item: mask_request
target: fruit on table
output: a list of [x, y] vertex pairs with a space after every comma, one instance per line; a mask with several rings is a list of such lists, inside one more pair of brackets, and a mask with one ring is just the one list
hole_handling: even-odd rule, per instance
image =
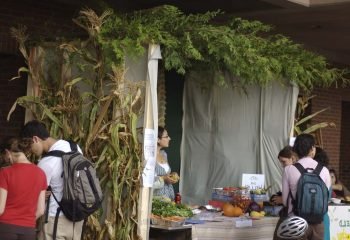
[[225, 203], [223, 206], [223, 212], [225, 216], [232, 217], [238, 217], [242, 215], [243, 214], [243, 210], [240, 207], [234, 206], [233, 205], [229, 203]]
[[265, 216], [265, 212], [263, 211], [257, 212], [259, 211], [251, 211], [250, 214], [251, 217], [264, 217]]
[[249, 211], [253, 211], [260, 212], [261, 209], [258, 203], [254, 202], [250, 203], [250, 204], [248, 208]]
[[168, 177], [172, 179], [174, 181], [179, 181], [180, 177], [179, 176], [176, 172], [171, 172], [173, 173], [170, 173]]

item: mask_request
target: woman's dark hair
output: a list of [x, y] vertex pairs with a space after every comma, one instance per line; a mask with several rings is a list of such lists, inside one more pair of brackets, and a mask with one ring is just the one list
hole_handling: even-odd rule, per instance
[[27, 156], [30, 154], [31, 150], [31, 146], [33, 142], [34, 141], [30, 138], [26, 138], [10, 137], [6, 137], [1, 145], [1, 153], [4, 153], [6, 149], [7, 150], [13, 152], [22, 152]]
[[290, 146], [286, 146], [279, 152], [278, 157], [279, 159], [279, 157], [288, 158], [292, 158], [293, 155], [294, 157], [295, 153], [293, 152], [293, 148]]
[[333, 173], [335, 177], [335, 183], [338, 184], [338, 177], [335, 170], [334, 169], [330, 169], [329, 172], [329, 173]]
[[45, 140], [50, 136], [45, 124], [37, 120], [33, 120], [28, 122], [27, 122], [22, 129], [20, 134], [22, 138], [31, 138], [34, 136], [36, 136], [43, 140]]
[[158, 126], [158, 139], [161, 139], [165, 130], [165, 128], [161, 126]]
[[297, 136], [294, 143], [293, 150], [298, 156], [300, 158], [307, 157], [310, 152], [315, 145], [315, 141], [314, 137], [310, 134], [301, 134]]
[[327, 151], [325, 151], [320, 147], [316, 147], [316, 153], [314, 157], [314, 160], [318, 161], [317, 162], [322, 164], [323, 166], [327, 167], [329, 163], [329, 158], [326, 152]]

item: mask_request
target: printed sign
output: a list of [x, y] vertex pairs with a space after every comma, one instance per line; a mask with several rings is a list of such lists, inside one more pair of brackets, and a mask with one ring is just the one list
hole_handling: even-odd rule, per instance
[[264, 181], [265, 179], [264, 174], [243, 174], [242, 177], [242, 186], [244, 187], [248, 187], [251, 189], [260, 189], [264, 188]]
[[340, 205], [332, 206], [334, 205], [328, 207], [328, 213], [330, 221], [330, 239], [333, 240], [339, 240], [350, 239], [350, 206], [348, 205]]
[[154, 182], [155, 171], [156, 159], [156, 154], [157, 144], [156, 146], [157, 139], [155, 135], [155, 131], [152, 129], [145, 129], [144, 136], [144, 157], [146, 161], [146, 165], [144, 169], [143, 170], [143, 176], [142, 174], [143, 180], [143, 186], [146, 187], [152, 187]]

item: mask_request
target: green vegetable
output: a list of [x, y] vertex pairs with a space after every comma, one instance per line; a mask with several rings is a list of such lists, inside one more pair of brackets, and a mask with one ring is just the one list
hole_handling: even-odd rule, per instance
[[176, 216], [185, 217], [189, 217], [193, 216], [193, 214], [190, 208], [183, 204], [176, 204], [173, 202], [163, 201], [160, 199], [155, 198], [157, 199], [153, 199], [152, 204], [152, 214], [165, 217]]

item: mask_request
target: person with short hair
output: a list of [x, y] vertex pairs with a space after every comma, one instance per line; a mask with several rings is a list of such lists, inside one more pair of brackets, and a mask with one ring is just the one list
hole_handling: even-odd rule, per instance
[[[293, 148], [294, 152], [297, 154], [299, 158], [298, 162], [306, 169], [307, 168], [315, 169], [318, 163], [318, 162], [313, 159], [316, 152], [315, 141], [314, 137], [310, 134], [299, 134], [296, 138]], [[294, 215], [292, 210], [293, 208], [292, 199], [288, 198], [289, 192], [291, 192], [293, 199], [296, 199], [296, 196], [298, 181], [301, 176], [300, 171], [293, 165], [285, 166], [282, 179], [282, 192], [283, 202], [284, 206], [290, 206], [288, 211], [290, 215]], [[322, 221], [320, 224], [309, 224], [309, 227], [305, 236], [305, 239], [310, 240], [323, 240], [324, 234], [324, 226]], [[323, 167], [320, 173], [320, 177], [325, 183], [328, 189], [329, 189], [331, 185], [331, 181], [329, 172], [327, 168]]]
[[11, 165], [0, 170], [0, 239], [9, 240], [36, 240], [36, 219], [43, 215], [45, 210], [45, 194], [47, 186], [45, 173], [38, 167], [30, 162], [27, 157], [32, 143], [31, 139], [21, 139], [12, 137], [6, 140], [2, 145], [1, 154], [7, 158]]
[[[71, 151], [70, 143], [67, 141], [50, 137], [49, 133], [44, 123], [40, 122], [36, 120], [32, 120], [25, 124], [21, 131], [21, 136], [23, 137], [32, 139], [31, 152], [39, 157], [50, 151], [58, 150], [60, 151], [67, 152]], [[45, 173], [46, 175], [47, 182], [51, 189], [51, 191], [59, 202], [62, 198], [63, 192], [63, 183], [64, 185], [62, 174], [63, 170], [63, 166], [61, 157], [51, 156], [44, 156], [39, 160], [38, 165]], [[66, 218], [61, 210], [57, 225], [56, 238], [64, 240], [81, 239], [83, 221], [76, 222], [74, 223]], [[48, 222], [43, 227], [42, 232], [39, 236], [39, 239], [52, 240], [53, 238], [55, 217], [59, 206], [54, 197], [49, 197]], [[79, 153], [81, 150], [78, 145]]]

